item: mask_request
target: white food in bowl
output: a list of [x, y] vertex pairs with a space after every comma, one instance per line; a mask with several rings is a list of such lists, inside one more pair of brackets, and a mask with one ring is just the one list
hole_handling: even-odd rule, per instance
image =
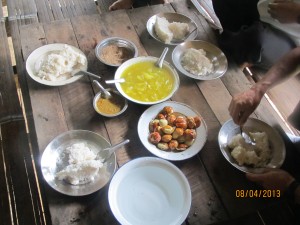
[[181, 63], [184, 69], [193, 74], [200, 76], [204, 76], [213, 72], [213, 65], [210, 59], [206, 57], [206, 53], [204, 49], [200, 49], [188, 48], [183, 54], [183, 55], [181, 59]]
[[37, 76], [41, 78], [43, 80], [54, 81], [61, 80], [65, 80], [71, 77], [71, 73], [75, 70], [80, 68], [87, 64], [86, 57], [80, 53], [76, 51], [69, 46], [65, 44], [64, 49], [57, 51], [53, 51], [48, 54], [45, 59], [41, 63], [40, 67], [37, 73]]
[[157, 35], [160, 40], [167, 44], [171, 42], [173, 39], [177, 39], [180, 40], [184, 39], [186, 35], [189, 31], [189, 27], [187, 23], [175, 22], [168, 23], [170, 22], [164, 17], [157, 17], [154, 26], [154, 28]]
[[240, 134], [235, 135], [230, 141], [228, 145], [228, 146], [231, 150], [231, 155], [237, 162], [240, 166], [243, 165], [251, 165], [255, 167], [266, 167], [266, 166], [270, 160], [272, 155], [272, 152], [269, 145], [268, 135], [264, 132], [249, 132], [249, 136], [253, 139], [254, 139], [256, 144], [254, 145], [247, 144], [244, 139]]
[[86, 183], [93, 181], [95, 176], [97, 175], [99, 170], [103, 165], [102, 161], [96, 159], [97, 155], [88, 148], [85, 143], [76, 143], [71, 146], [66, 148], [65, 153], [68, 158], [69, 165], [60, 171], [56, 173], [56, 178], [60, 180], [64, 180], [71, 184], [76, 185]]
[[189, 31], [189, 27], [187, 23], [175, 22], [173, 22], [169, 24], [169, 28], [173, 34], [173, 39], [177, 39], [180, 40], [184, 39], [186, 35]]

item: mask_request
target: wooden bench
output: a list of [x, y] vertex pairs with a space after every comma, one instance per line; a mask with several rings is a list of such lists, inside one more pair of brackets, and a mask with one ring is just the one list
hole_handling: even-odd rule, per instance
[[[39, 193], [40, 187], [35, 175], [35, 168], [32, 162], [32, 155], [24, 118], [17, 92], [8, 44], [7, 35], [4, 18], [1, 9], [0, 14], [1, 23], [0, 24], [0, 110], [0, 147], [1, 151], [0, 156], [0, 200], [1, 204], [0, 217], [0, 224], [6, 225], [9, 224], [29, 224], [34, 225], [45, 224], [49, 219], [44, 214], [43, 201]], [[2, 10], [2, 3], [0, 3], [1, 8]]]

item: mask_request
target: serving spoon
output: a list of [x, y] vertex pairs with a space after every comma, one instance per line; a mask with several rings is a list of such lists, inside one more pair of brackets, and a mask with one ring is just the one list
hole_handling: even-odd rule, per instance
[[97, 85], [101, 90], [104, 94], [104, 98], [107, 99], [111, 98], [112, 97], [111, 93], [104, 88], [98, 81], [94, 80], [93, 79], [93, 83]]
[[254, 146], [255, 145], [256, 145], [255, 141], [253, 140], [252, 139], [247, 133], [243, 131], [242, 126], [240, 126], [240, 131], [242, 136], [246, 143]]
[[102, 159], [102, 163], [106, 162], [111, 156], [114, 152], [124, 145], [130, 142], [130, 141], [131, 140], [127, 139], [123, 141], [110, 147], [104, 149], [99, 152], [97, 156], [101, 158]]
[[169, 49], [167, 46], [163, 51], [160, 57], [155, 64], [157, 67], [162, 68], [163, 62], [166, 55]]

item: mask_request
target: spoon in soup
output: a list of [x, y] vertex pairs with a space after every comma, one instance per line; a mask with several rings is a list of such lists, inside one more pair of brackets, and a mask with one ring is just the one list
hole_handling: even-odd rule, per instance
[[111, 98], [112, 97], [111, 93], [104, 88], [98, 81], [94, 80], [93, 79], [93, 83], [97, 85], [101, 90], [104, 94], [104, 98], [107, 99]]
[[108, 84], [121, 83], [125, 82], [125, 79], [123, 78], [119, 78], [121, 79], [106, 80], [105, 83]]
[[155, 64], [157, 67], [162, 68], [163, 62], [166, 55], [169, 49], [167, 46], [163, 51], [160, 57]]

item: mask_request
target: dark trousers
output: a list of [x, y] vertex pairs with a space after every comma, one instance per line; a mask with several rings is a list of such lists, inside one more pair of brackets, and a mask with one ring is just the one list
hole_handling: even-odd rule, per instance
[[212, 0], [215, 12], [223, 26], [224, 32], [217, 36], [220, 48], [223, 50], [227, 57], [233, 59], [236, 63], [240, 65], [246, 62], [255, 66], [265, 69], [268, 69], [281, 57], [292, 49], [296, 47], [295, 43], [284, 33], [267, 24], [260, 22], [257, 7], [258, 0]]

